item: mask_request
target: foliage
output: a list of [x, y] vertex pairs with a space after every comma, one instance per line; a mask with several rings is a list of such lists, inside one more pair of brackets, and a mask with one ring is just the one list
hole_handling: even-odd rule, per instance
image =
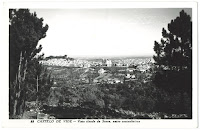
[[48, 25], [43, 26], [43, 18], [37, 18], [37, 17], [36, 13], [32, 13], [27, 9], [20, 9], [18, 10], [14, 9], [10, 9], [9, 12], [9, 52], [10, 72], [10, 80], [13, 81], [15, 80], [16, 74], [18, 70], [20, 55], [22, 52], [23, 62], [32, 60], [35, 55], [41, 51], [42, 47], [41, 45], [38, 46], [38, 41], [46, 36], [46, 32], [48, 29]]
[[[29, 64], [29, 68], [27, 73], [28, 73], [27, 77], [25, 81], [27, 85], [27, 95], [30, 95], [27, 97], [27, 101], [35, 101], [38, 96], [38, 100], [43, 102], [47, 100], [47, 98], [49, 95], [51, 86], [53, 85], [53, 80], [51, 79], [51, 75], [48, 71], [46, 67], [39, 63], [39, 59], [40, 60], [44, 58], [40, 56], [33, 59]], [[37, 83], [38, 85], [38, 93], [37, 90]]]
[[[61, 91], [63, 99], [63, 104], [62, 113], [57, 114], [63, 118], [69, 117], [86, 118], [145, 118], [150, 118], [147, 116], [139, 114], [142, 113], [156, 113], [179, 114], [184, 114], [180, 111], [180, 100], [181, 102], [183, 97], [184, 99], [183, 101], [185, 106], [184, 107], [185, 111], [190, 111], [190, 108], [187, 106], [191, 104], [189, 99], [189, 95], [185, 92], [182, 96], [180, 92], [178, 94], [174, 93], [170, 93], [160, 88], [155, 86], [151, 81], [145, 83], [140, 80], [130, 82], [115, 84], [108, 84], [104, 83], [100, 84], [68, 84], [61, 87]], [[69, 111], [76, 110], [79, 112], [79, 115], [75, 114], [71, 115], [72, 114], [67, 113], [69, 109]], [[135, 115], [130, 113], [137, 113]]]
[[37, 17], [36, 13], [30, 13], [29, 9], [10, 9], [9, 12], [9, 79], [10, 81], [9, 92], [10, 97], [9, 98], [9, 109], [10, 115], [14, 116], [20, 115], [22, 114], [24, 110], [25, 100], [26, 100], [28, 87], [30, 87], [26, 81], [29, 70], [31, 66], [28, 66], [31, 62], [40, 51], [41, 51], [42, 47], [41, 45], [38, 45], [39, 40], [40, 40], [46, 36], [46, 32], [48, 29], [48, 25], [43, 26], [43, 19]]
[[[163, 28], [162, 33], [163, 38], [161, 38], [161, 42], [159, 43], [155, 40], [154, 50], [156, 54], [154, 57], [155, 63], [158, 68], [154, 80], [154, 82], [157, 87], [161, 89], [162, 93], [160, 93], [160, 97], [159, 99], [161, 104], [158, 104], [158, 106], [163, 106], [159, 109], [163, 111], [173, 112], [178, 113], [176, 112], [186, 113], [191, 115], [192, 89], [192, 24], [191, 17], [182, 10], [177, 18], [171, 21], [168, 25], [168, 31]], [[187, 100], [185, 100], [186, 98], [187, 96]]]
[[180, 13], [180, 16], [173, 20], [168, 24], [168, 31], [163, 28], [162, 30], [162, 34], [163, 38], [161, 39], [161, 43], [159, 43], [155, 41], [154, 50], [156, 52], [156, 56], [154, 56], [154, 59], [156, 62], [162, 69], [177, 70], [177, 71], [185, 69], [191, 69], [192, 57], [192, 26], [191, 17], [184, 12], [184, 10], [183, 9]]
[[167, 90], [174, 91], [186, 90], [190, 91], [191, 87], [192, 69], [191, 65], [192, 63], [192, 26], [191, 17], [188, 15], [182, 10], [180, 13], [180, 16], [173, 20], [168, 24], [168, 28], [169, 32], [167, 31], [163, 28], [162, 33], [163, 38], [161, 39], [161, 43], [159, 43], [155, 41], [154, 50], [156, 52], [156, 56], [154, 56], [154, 59], [159, 67], [159, 69], [155, 77], [155, 81], [156, 85], [161, 87]]

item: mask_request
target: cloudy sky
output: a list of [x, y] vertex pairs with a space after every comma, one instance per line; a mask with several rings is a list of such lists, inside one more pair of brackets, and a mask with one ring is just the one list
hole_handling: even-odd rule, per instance
[[[67, 55], [71, 57], [92, 56], [152, 56], [154, 53], [153, 48], [155, 40], [159, 41], [162, 36], [161, 33], [163, 27], [167, 28], [167, 24], [173, 19], [177, 17], [182, 9], [180, 8], [170, 8], [156, 9], [151, 8], [147, 9], [31, 9], [31, 12], [36, 12], [39, 17], [43, 17], [45, 23], [49, 25], [49, 29], [47, 32], [47, 36], [38, 43], [42, 44], [43, 48], [42, 52], [45, 53], [45, 56], [54, 55]], [[192, 11], [191, 9], [184, 9], [191, 17]]]

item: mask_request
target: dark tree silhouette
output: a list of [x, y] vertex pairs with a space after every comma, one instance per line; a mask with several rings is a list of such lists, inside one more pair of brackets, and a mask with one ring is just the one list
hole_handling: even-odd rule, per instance
[[28, 65], [37, 54], [41, 51], [42, 47], [40, 44], [38, 47], [38, 41], [45, 37], [46, 36], [46, 32], [48, 29], [48, 25], [43, 26], [43, 19], [37, 17], [36, 13], [30, 13], [29, 9], [10, 9], [9, 12], [9, 67], [10, 89], [10, 112], [13, 116], [20, 115], [23, 113], [25, 100], [25, 95], [26, 87], [25, 82], [27, 74]]
[[156, 51], [156, 55], [154, 57], [154, 59], [159, 66], [160, 67], [163, 69], [174, 70], [180, 71], [186, 69], [191, 69], [192, 57], [192, 26], [191, 17], [184, 12], [184, 10], [183, 9], [180, 13], [180, 16], [173, 20], [168, 24], [168, 31], [163, 28], [162, 30], [162, 34], [163, 38], [161, 39], [161, 43], [159, 43], [155, 41], [154, 48], [155, 53]]
[[[182, 10], [177, 18], [173, 20], [168, 24], [168, 30], [162, 29], [162, 34], [163, 38], [161, 38], [161, 42], [159, 43], [155, 40], [154, 46], [154, 50], [156, 54], [154, 57], [153, 57], [158, 68], [154, 81], [156, 85], [157, 86], [167, 91], [171, 94], [177, 93], [181, 94], [180, 99], [179, 105], [177, 105], [177, 110], [183, 110], [183, 112], [185, 112], [187, 108], [183, 107], [185, 103], [184, 98], [184, 94], [189, 95], [189, 99], [192, 100], [191, 96], [192, 94], [192, 24], [191, 17]], [[186, 107], [190, 107], [192, 106], [188, 106]]]

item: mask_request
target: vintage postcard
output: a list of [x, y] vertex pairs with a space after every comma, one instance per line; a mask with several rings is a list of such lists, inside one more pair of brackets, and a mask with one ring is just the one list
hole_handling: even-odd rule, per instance
[[112, 2], [94, 2], [90, 1], [68, 2], [51, 2], [4, 2], [3, 5], [4, 22], [3, 26], [5, 30], [4, 43], [7, 61], [8, 76], [2, 77], [4, 81], [3, 92], [3, 127], [56, 127], [79, 128], [198, 128], [198, 106], [197, 101], [198, 93], [197, 84], [197, 3], [195, 2], [124, 2], [120, 1]]

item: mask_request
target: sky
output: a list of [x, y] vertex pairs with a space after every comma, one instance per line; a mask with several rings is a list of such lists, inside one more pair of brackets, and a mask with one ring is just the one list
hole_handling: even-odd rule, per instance
[[[130, 9], [126, 8], [124, 9], [30, 9], [31, 12], [36, 12], [38, 17], [44, 19], [44, 24], [48, 24], [49, 28], [47, 32], [47, 36], [39, 41], [39, 44], [42, 44], [43, 47], [42, 52], [47, 56], [53, 55], [54, 56], [68, 55], [70, 57], [83, 57], [124, 56], [152, 56], [155, 54], [153, 50], [154, 42], [155, 40], [159, 42], [162, 37], [161, 31], [163, 27], [167, 29], [167, 25], [171, 20], [176, 18], [179, 14], [179, 12], [184, 8], [140, 8]], [[185, 12], [191, 16], [192, 12], [192, 9], [184, 9]]]

